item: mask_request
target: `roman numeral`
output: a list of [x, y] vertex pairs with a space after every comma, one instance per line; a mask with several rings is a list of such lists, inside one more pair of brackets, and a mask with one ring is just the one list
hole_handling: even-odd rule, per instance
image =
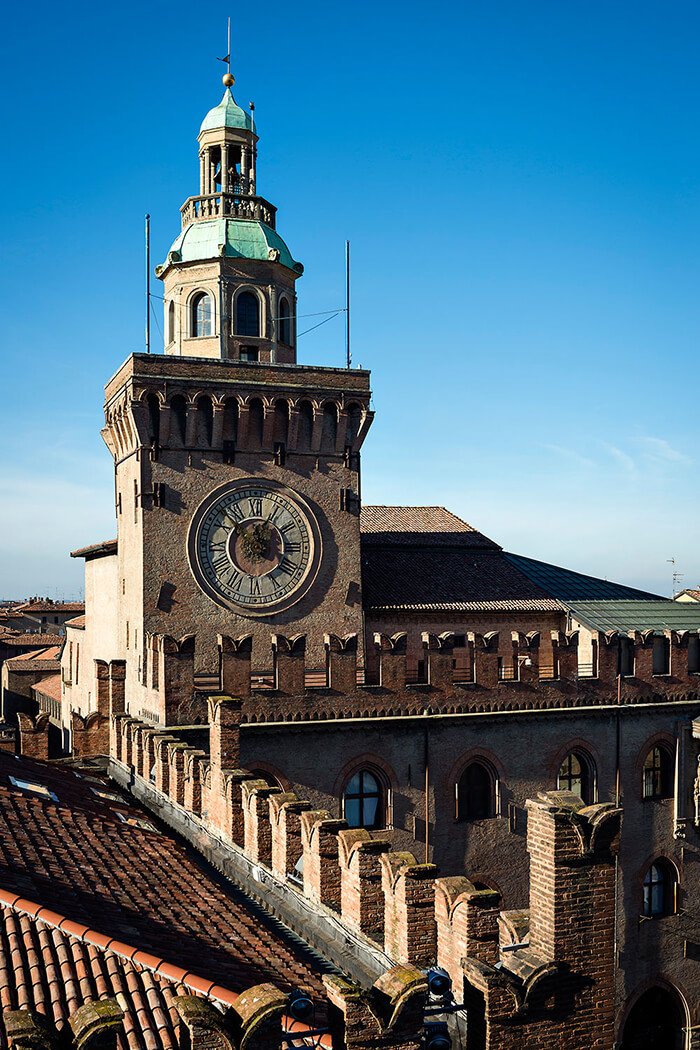
[[285, 552], [296, 553], [301, 551], [301, 542], [291, 542], [285, 541]]
[[281, 527], [281, 531], [285, 533], [297, 527], [295, 521], [291, 520]]
[[260, 517], [262, 516], [262, 506], [263, 502], [262, 499], [254, 498], [250, 498], [249, 501], [250, 508], [250, 512], [251, 516]]
[[224, 553], [226, 549], [226, 540], [222, 540], [220, 541], [215, 541], [211, 542], [210, 546], [213, 551], [221, 553]]
[[227, 586], [234, 590], [238, 590], [243, 577], [241, 573], [233, 567], [229, 571], [228, 578], [225, 582]]
[[213, 558], [212, 559], [212, 565], [217, 573], [222, 571], [226, 567], [230, 565], [230, 562], [225, 554], [220, 554]]
[[280, 571], [288, 575], [292, 575], [296, 571], [296, 567], [287, 557], [283, 557], [278, 566], [277, 567]]
[[260, 577], [252, 576], [250, 582], [250, 595], [260, 595], [261, 592], [260, 587]]

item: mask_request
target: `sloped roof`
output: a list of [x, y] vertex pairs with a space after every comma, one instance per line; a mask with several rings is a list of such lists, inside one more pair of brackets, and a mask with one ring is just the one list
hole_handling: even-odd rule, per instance
[[73, 618], [69, 620], [65, 621], [65, 626], [77, 628], [84, 628], [86, 621], [86, 617], [83, 613], [83, 615]]
[[499, 549], [497, 544], [442, 506], [370, 506], [362, 506], [360, 517], [361, 534], [365, 545], [405, 545], [453, 546], [472, 548]]
[[72, 551], [69, 555], [73, 558], [91, 558], [116, 554], [118, 541], [114, 538], [113, 540], [105, 541]]
[[61, 674], [57, 674], [46, 678], [32, 687], [32, 691], [40, 694], [54, 700], [61, 701]]
[[50, 670], [58, 670], [60, 666], [60, 647], [56, 646], [43, 649], [31, 650], [11, 658], [4, 662], [10, 670], [17, 672], [24, 671], [28, 672]]
[[28, 632], [16, 634], [11, 636], [3, 635], [2, 639], [6, 645], [13, 647], [24, 648], [32, 647], [37, 648], [43, 648], [57, 646], [61, 646], [65, 638], [61, 635], [46, 633], [37, 633]]
[[47, 613], [51, 614], [74, 613], [80, 613], [84, 611], [85, 607], [85, 602], [60, 602], [42, 601], [38, 600], [30, 603], [23, 606], [22, 613]]
[[662, 596], [605, 580], [589, 576], [551, 564], [505, 552], [505, 557], [520, 571], [552, 596], [567, 604], [579, 601], [608, 600], [667, 601]]
[[[680, 591], [674, 596], [674, 600], [679, 601], [687, 600], [688, 601], [700, 602], [700, 590], [691, 588], [687, 588]], [[689, 596], [686, 599], [685, 596]]]
[[475, 551], [438, 548], [374, 548], [363, 543], [362, 559], [363, 602], [366, 610], [443, 611], [465, 612], [469, 611], [564, 612], [564, 607], [518, 570], [498, 551]]
[[[21, 991], [43, 1012], [48, 1005], [58, 1017], [66, 1018], [74, 1007], [102, 992], [100, 974], [108, 995], [121, 981], [137, 1032], [128, 1038], [128, 1047], [143, 1050], [141, 1010], [158, 1036], [146, 1046], [159, 1050], [177, 1045], [167, 991], [149, 970], [163, 960], [185, 972], [198, 974], [204, 986], [215, 983], [235, 994], [270, 979], [285, 992], [298, 985], [321, 998], [320, 960], [298, 947], [299, 942], [280, 925], [266, 919], [241, 892], [212, 877], [202, 863], [167, 834], [160, 833], [147, 816], [115, 787], [45, 763], [0, 753], [0, 887], [4, 904], [16, 893], [69, 921], [60, 923], [62, 932], [75, 933], [75, 924], [98, 932], [100, 940], [84, 947], [70, 939], [65, 956], [60, 951], [64, 938], [54, 930], [42, 931], [38, 924], [4, 916], [22, 943], [9, 942], [13, 956], [2, 965], [8, 942], [0, 939], [0, 998], [16, 1002]], [[57, 959], [57, 979], [43, 988], [26, 988], [26, 975], [30, 966], [44, 966]], [[126, 945], [139, 949], [135, 976], [126, 963], [111, 960], [106, 948], [118, 953]], [[29, 785], [24, 788], [10, 782], [10, 776]]]
[[660, 633], [666, 630], [700, 630], [700, 604], [689, 602], [677, 602], [670, 599], [660, 600], [623, 600], [573, 601], [569, 607], [572, 616], [592, 630], [623, 632], [653, 630]]

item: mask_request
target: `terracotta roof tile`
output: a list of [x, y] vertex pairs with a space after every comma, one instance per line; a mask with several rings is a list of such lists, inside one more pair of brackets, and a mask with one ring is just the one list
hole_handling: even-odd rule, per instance
[[5, 663], [10, 670], [17, 672], [26, 671], [26, 672], [50, 670], [58, 671], [60, 667], [60, 647], [51, 647], [43, 650], [31, 650], [6, 660]]
[[61, 676], [58, 674], [46, 678], [32, 687], [32, 691], [40, 694], [54, 700], [61, 701]]
[[366, 506], [361, 508], [360, 523], [363, 545], [400, 545], [455, 546], [473, 548], [498, 548], [497, 544], [442, 506], [413, 507], [401, 506]]
[[[31, 936], [18, 933], [16, 916], [8, 920], [14, 931], [14, 960], [0, 919], [0, 1000], [16, 1001], [20, 994], [33, 1003], [28, 950], [41, 951], [45, 1001], [63, 1018], [84, 999], [88, 989], [98, 995], [98, 981], [112, 994], [118, 985], [132, 1006], [133, 1030], [127, 1041], [130, 1048], [140, 1046], [138, 1030], [141, 1023], [154, 1033], [152, 1047], [168, 1049], [162, 1025], [173, 1025], [171, 1008], [161, 993], [163, 979], [178, 984], [191, 970], [209, 986], [219, 985], [233, 994], [270, 979], [285, 991], [297, 985], [322, 998], [323, 988], [317, 966], [282, 929], [259, 915], [241, 892], [213, 878], [195, 856], [167, 834], [122, 821], [117, 814], [139, 819], [144, 813], [126, 797], [116, 803], [87, 790], [92, 783], [73, 772], [33, 760], [0, 754], [0, 889], [41, 903], [43, 910], [31, 924]], [[144, 980], [139, 960], [152, 955], [174, 967], [168, 976]], [[58, 802], [10, 784], [9, 774], [55, 793]], [[98, 952], [92, 955], [86, 946], [73, 949], [72, 931], [83, 927], [99, 932], [85, 936]], [[125, 950], [132, 963], [116, 957]], [[61, 932], [48, 929], [60, 922]], [[109, 782], [110, 793], [121, 793]], [[78, 927], [64, 923], [65, 916]]]
[[500, 551], [476, 551], [434, 548], [374, 548], [363, 545], [362, 564], [363, 602], [367, 611], [443, 611], [447, 612], [490, 611], [563, 611], [564, 607], [509, 562]]
[[84, 614], [65, 621], [65, 626], [68, 626], [78, 628], [85, 628], [86, 618]]
[[70, 555], [73, 558], [87, 558], [103, 556], [115, 554], [117, 550], [117, 539], [105, 541], [73, 551]]
[[63, 635], [49, 634], [41, 634], [28, 632], [14, 635], [10, 638], [6, 638], [6, 644], [12, 646], [20, 648], [39, 647], [43, 648], [57, 646], [61, 646], [64, 641]]
[[22, 608], [22, 613], [46, 613], [59, 614], [75, 612], [80, 613], [84, 611], [86, 605], [82, 602], [66, 602], [36, 601], [24, 605]]

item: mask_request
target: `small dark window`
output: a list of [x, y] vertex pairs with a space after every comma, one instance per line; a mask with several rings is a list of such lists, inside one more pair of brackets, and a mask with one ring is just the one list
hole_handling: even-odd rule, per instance
[[213, 436], [213, 406], [211, 398], [204, 396], [199, 398], [197, 402], [196, 431], [196, 442], [199, 447], [211, 447]]
[[373, 774], [365, 770], [361, 770], [352, 777], [348, 783], [343, 796], [343, 810], [345, 818], [350, 828], [378, 828], [383, 826], [383, 793], [378, 780]]
[[643, 915], [649, 918], [673, 914], [676, 910], [676, 881], [675, 874], [666, 862], [660, 860], [651, 865], [645, 876], [643, 890]]
[[172, 343], [175, 339], [175, 305], [173, 301], [170, 301], [168, 308], [168, 344]]
[[157, 447], [160, 439], [160, 404], [156, 395], [150, 393], [147, 397], [147, 402], [149, 429], [149, 435], [151, 444]]
[[205, 293], [200, 293], [193, 298], [191, 306], [192, 316], [191, 333], [193, 337], [205, 337], [211, 335], [211, 298]]
[[314, 423], [314, 409], [311, 403], [307, 401], [303, 401], [299, 406], [298, 436], [297, 441], [299, 450], [305, 452], [311, 450], [312, 439]]
[[566, 756], [561, 765], [557, 777], [557, 789], [570, 791], [578, 796], [587, 804], [591, 804], [593, 800], [593, 765], [582, 752], [572, 752]]
[[673, 765], [669, 751], [664, 746], [655, 746], [648, 754], [644, 764], [643, 785], [643, 798], [668, 798], [672, 796]]
[[283, 297], [279, 303], [279, 341], [287, 345], [291, 345], [291, 327], [290, 310], [288, 300]]
[[241, 361], [252, 362], [259, 362], [259, 351], [257, 347], [241, 346], [239, 353], [239, 358]]
[[257, 398], [253, 398], [249, 405], [248, 436], [248, 444], [249, 448], [258, 449], [262, 447], [263, 440], [264, 418], [264, 407], [262, 401]]
[[457, 788], [457, 816], [459, 820], [470, 820], [485, 819], [493, 816], [493, 779], [488, 769], [480, 762], [473, 762], [466, 768], [459, 781]]
[[333, 403], [326, 403], [323, 407], [322, 448], [326, 451], [334, 451], [337, 443], [338, 417], [338, 411], [337, 406]]
[[629, 676], [634, 674], [634, 645], [632, 639], [625, 637], [620, 637], [619, 642], [619, 662], [618, 673], [622, 676]]
[[655, 636], [653, 640], [652, 675], [666, 675], [670, 673], [670, 646], [669, 639], [664, 636]]
[[691, 634], [688, 639], [688, 673], [696, 673], [700, 672], [700, 636], [697, 634]]
[[258, 337], [260, 335], [259, 302], [257, 296], [249, 291], [245, 291], [238, 296], [236, 304], [236, 331], [238, 335]]
[[175, 445], [179, 444], [184, 446], [186, 435], [186, 430], [187, 408], [185, 398], [181, 395], [177, 395], [172, 398], [170, 406], [171, 416], [170, 443]]

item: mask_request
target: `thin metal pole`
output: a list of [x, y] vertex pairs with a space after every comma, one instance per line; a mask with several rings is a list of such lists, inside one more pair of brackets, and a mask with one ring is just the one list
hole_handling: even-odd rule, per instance
[[350, 241], [346, 239], [345, 246], [346, 282], [346, 305], [345, 309], [346, 317], [346, 366], [349, 370], [351, 366], [350, 331]]
[[145, 219], [146, 253], [146, 352], [150, 355], [150, 214], [146, 214]]

